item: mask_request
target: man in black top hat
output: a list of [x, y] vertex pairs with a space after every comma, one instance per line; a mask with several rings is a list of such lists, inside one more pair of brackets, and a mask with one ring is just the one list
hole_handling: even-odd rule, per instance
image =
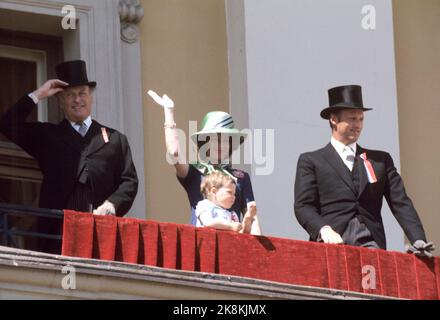
[[356, 143], [363, 129], [364, 112], [372, 110], [363, 106], [361, 87], [356, 85], [334, 87], [328, 91], [330, 106], [321, 111], [321, 117], [329, 121], [332, 131], [331, 142], [325, 147], [316, 151], [302, 154], [298, 161], [295, 185], [295, 213], [299, 222], [309, 234], [312, 241], [322, 241], [326, 243], [341, 244], [386, 249], [386, 242], [381, 213], [383, 197], [387, 200], [389, 207], [413, 245], [408, 248], [414, 254], [431, 256], [433, 248], [432, 242], [427, 244], [424, 229], [416, 211], [404, 188], [403, 182], [394, 165], [391, 157], [387, 152], [364, 149]]
[[[40, 207], [54, 209], [69, 209], [103, 215], [124, 216], [130, 208], [137, 193], [138, 181], [129, 146], [126, 136], [91, 119], [91, 112], [93, 100], [93, 93], [96, 83], [88, 80], [85, 61], [77, 60], [62, 63], [55, 68], [59, 79], [50, 80], [37, 90], [24, 97], [8, 110], [0, 122], [0, 129], [2, 133], [38, 160], [41, 169], [44, 176], [40, 194]], [[54, 95], [58, 98], [59, 104], [65, 115], [65, 119], [57, 125], [46, 123], [28, 123], [24, 121], [40, 101]]]

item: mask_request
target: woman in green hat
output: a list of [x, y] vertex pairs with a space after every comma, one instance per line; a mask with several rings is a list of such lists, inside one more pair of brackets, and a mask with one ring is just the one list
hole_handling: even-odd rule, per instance
[[160, 96], [151, 90], [147, 93], [164, 109], [165, 121], [164, 126], [167, 151], [173, 160], [178, 180], [187, 192], [192, 212], [191, 224], [196, 225], [197, 219], [195, 212], [198, 202], [204, 200], [201, 190], [201, 183], [206, 175], [219, 171], [233, 178], [236, 182], [236, 188], [235, 201], [231, 209], [237, 213], [240, 213], [243, 226], [242, 232], [260, 235], [261, 230], [256, 213], [256, 206], [249, 174], [241, 170], [232, 168], [231, 161], [232, 152], [244, 142], [247, 135], [234, 128], [233, 118], [228, 113], [217, 111], [207, 113], [202, 122], [202, 130], [193, 134], [191, 138], [196, 144], [198, 148], [198, 163], [190, 164], [181, 156], [178, 135], [174, 118], [174, 102], [166, 95]]

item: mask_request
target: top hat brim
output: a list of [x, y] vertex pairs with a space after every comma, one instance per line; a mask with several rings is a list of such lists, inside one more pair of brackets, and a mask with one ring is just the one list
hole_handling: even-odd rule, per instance
[[72, 82], [66, 82], [69, 84], [64, 88], [68, 88], [80, 86], [88, 86], [92, 88], [95, 88], [97, 84], [95, 81], [91, 81], [93, 82], [78, 82], [80, 83]]
[[365, 111], [369, 111], [374, 109], [370, 108], [358, 107], [351, 105], [353, 104], [338, 104], [326, 108], [321, 111], [320, 116], [324, 119], [329, 120], [330, 118], [331, 113], [341, 110], [348, 109], [360, 110]]

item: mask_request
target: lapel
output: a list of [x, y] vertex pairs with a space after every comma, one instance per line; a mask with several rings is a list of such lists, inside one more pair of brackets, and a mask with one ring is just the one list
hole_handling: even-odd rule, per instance
[[[106, 144], [103, 137], [101, 128], [103, 127], [97, 121], [93, 121], [91, 126], [87, 132], [86, 136], [83, 138], [87, 141], [89, 141], [88, 145], [81, 154], [80, 162], [79, 162], [77, 174], [79, 176], [86, 164], [87, 155], [88, 156], [95, 153], [104, 147], [105, 143]], [[111, 134], [107, 127], [106, 129], [109, 140]]]
[[110, 139], [111, 134], [109, 129], [101, 125], [97, 122], [93, 120], [92, 124], [85, 137], [86, 139], [90, 139], [87, 155], [91, 155], [91, 154], [95, 153], [105, 146], [106, 142], [105, 141], [102, 132], [102, 128], [105, 128], [109, 139]]
[[59, 123], [58, 128], [60, 132], [59, 135], [60, 139], [71, 148], [76, 151], [80, 153], [82, 146], [82, 139], [78, 132], [76, 132], [74, 128], [71, 125], [68, 120], [64, 119], [63, 121]]
[[350, 172], [337, 152], [331, 144], [330, 142], [324, 149], [324, 158], [330, 165], [338, 174], [344, 182], [352, 191], [355, 195], [357, 194]]
[[366, 151], [363, 148], [358, 145], [357, 146], [356, 159], [356, 163], [357, 163], [360, 180], [359, 192], [358, 199], [362, 193], [367, 185], [368, 183], [368, 178], [365, 167], [364, 162], [364, 160], [359, 156]]
[[370, 158], [368, 152], [364, 149], [358, 145], [357, 148], [357, 153], [356, 157], [358, 162], [358, 166], [360, 177], [360, 183], [359, 196], [361, 195], [365, 188], [369, 183], [367, 174], [366, 169], [364, 164], [364, 160], [360, 157], [361, 154], [366, 152], [367, 154], [366, 155], [374, 170], [377, 177], [379, 170], [378, 172], [377, 162], [376, 162]]

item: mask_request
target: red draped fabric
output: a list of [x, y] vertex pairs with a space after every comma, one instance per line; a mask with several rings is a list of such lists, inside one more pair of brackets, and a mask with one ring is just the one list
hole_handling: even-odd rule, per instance
[[106, 216], [94, 216], [90, 214], [65, 211], [62, 254], [68, 256], [119, 261], [182, 270], [222, 274], [300, 285], [344, 290], [413, 299], [440, 299], [440, 258], [431, 259], [419, 258], [413, 255], [396, 252], [291, 240], [271, 237], [254, 236], [191, 226]]

